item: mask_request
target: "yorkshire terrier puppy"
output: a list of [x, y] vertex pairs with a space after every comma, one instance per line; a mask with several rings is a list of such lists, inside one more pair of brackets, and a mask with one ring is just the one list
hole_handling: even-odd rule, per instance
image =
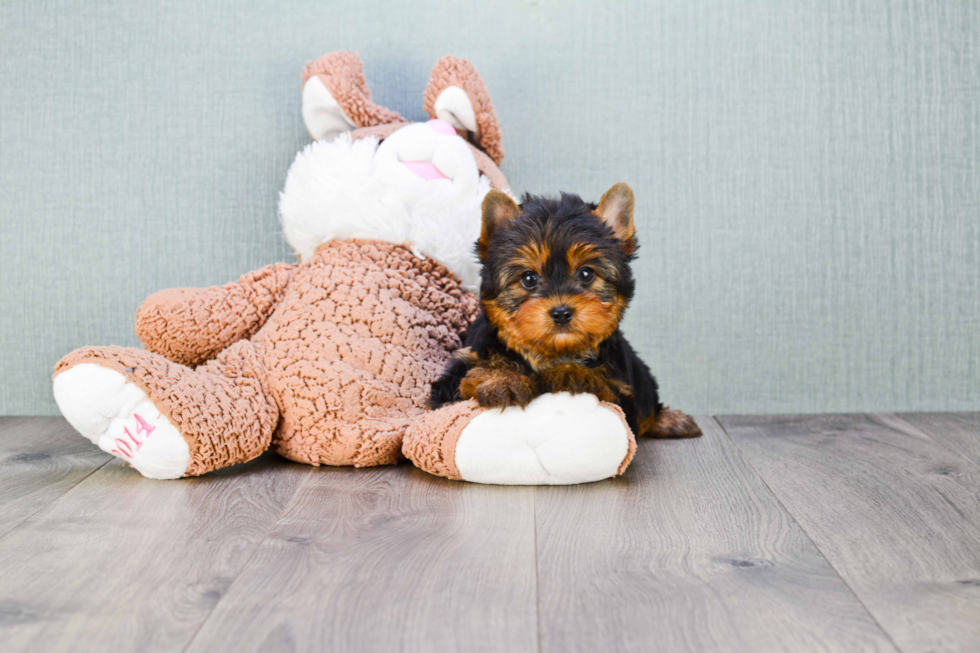
[[520, 208], [508, 195], [492, 189], [484, 199], [481, 235], [476, 247], [482, 264], [481, 295], [482, 312], [469, 329], [464, 348], [456, 353], [441, 377], [432, 385], [430, 403], [433, 408], [472, 397], [483, 407], [525, 406], [538, 395], [553, 392], [590, 393], [621, 407], [634, 434], [657, 437], [693, 437], [702, 433], [691, 417], [660, 404], [656, 380], [619, 330], [619, 323], [633, 295], [635, 284], [630, 266], [637, 248], [633, 218], [634, 194], [626, 183], [617, 183], [604, 194], [598, 205], [586, 203], [578, 195], [562, 194], [560, 199], [526, 195]]

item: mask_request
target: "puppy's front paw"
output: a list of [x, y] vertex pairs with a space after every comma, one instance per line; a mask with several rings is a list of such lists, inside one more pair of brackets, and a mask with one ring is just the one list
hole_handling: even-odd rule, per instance
[[627, 396], [631, 394], [631, 390], [627, 384], [613, 380], [602, 368], [591, 368], [578, 364], [561, 364], [541, 372], [543, 389], [549, 393], [568, 392], [572, 394], [592, 394], [601, 400], [616, 404], [620, 396]]
[[474, 398], [482, 408], [504, 408], [515, 405], [522, 407], [527, 406], [536, 395], [534, 382], [531, 378], [516, 371], [505, 369], [489, 369], [476, 367], [470, 370], [460, 384], [460, 394], [465, 399]]

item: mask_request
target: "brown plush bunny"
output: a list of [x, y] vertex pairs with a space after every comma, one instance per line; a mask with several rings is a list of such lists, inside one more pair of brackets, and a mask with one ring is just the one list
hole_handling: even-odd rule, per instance
[[255, 458], [271, 445], [286, 458], [311, 464], [369, 466], [395, 463], [406, 455], [423, 469], [451, 478], [500, 483], [564, 483], [594, 480], [622, 472], [636, 447], [619, 410], [590, 396], [546, 395], [524, 410], [484, 411], [468, 401], [430, 413], [425, 409], [429, 383], [438, 376], [476, 312], [479, 265], [472, 249], [479, 233], [481, 200], [492, 187], [510, 192], [498, 165], [503, 156], [498, 121], [485, 86], [470, 63], [448, 56], [437, 62], [425, 92], [426, 123], [407, 123], [398, 114], [373, 103], [356, 53], [329, 53], [307, 65], [303, 73], [303, 118], [315, 142], [299, 153], [288, 174], [279, 208], [285, 234], [301, 261], [271, 265], [218, 288], [162, 290], [145, 300], [137, 314], [136, 331], [146, 348], [86, 347], [72, 352], [56, 365], [53, 393], [64, 415], [81, 434], [152, 479], [191, 476]]

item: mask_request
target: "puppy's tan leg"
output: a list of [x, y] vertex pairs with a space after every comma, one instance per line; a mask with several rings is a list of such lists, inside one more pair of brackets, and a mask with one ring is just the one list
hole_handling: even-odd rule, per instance
[[601, 368], [591, 368], [578, 364], [562, 364], [547, 369], [541, 372], [542, 390], [549, 392], [569, 392], [573, 394], [592, 394], [596, 396], [602, 401], [616, 403], [621, 396], [631, 394], [631, 390], [627, 384], [615, 381]]
[[512, 369], [498, 368], [474, 367], [469, 371], [460, 384], [460, 394], [465, 399], [475, 399], [482, 408], [504, 408], [514, 405], [526, 407], [538, 393], [533, 379]]
[[702, 432], [692, 417], [682, 412], [665, 406], [656, 416], [651, 415], [640, 421], [640, 435], [645, 437], [662, 438], [688, 438], [701, 436]]

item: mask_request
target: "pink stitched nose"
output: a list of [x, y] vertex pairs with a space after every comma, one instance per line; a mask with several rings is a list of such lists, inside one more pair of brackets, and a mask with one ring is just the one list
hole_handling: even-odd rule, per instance
[[435, 131], [442, 134], [451, 135], [456, 135], [456, 132], [452, 125], [446, 121], [439, 119], [433, 119], [424, 123]]

